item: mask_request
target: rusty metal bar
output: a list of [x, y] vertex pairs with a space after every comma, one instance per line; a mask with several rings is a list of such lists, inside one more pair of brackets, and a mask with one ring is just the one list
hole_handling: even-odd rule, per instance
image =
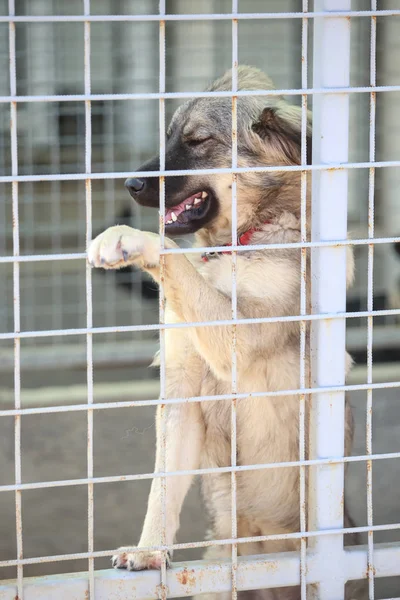
[[[237, 325], [232, 325], [231, 378], [232, 389], [231, 410], [231, 465], [232, 469], [231, 474], [231, 535], [233, 539], [237, 539], [237, 473], [235, 469], [237, 462], [237, 358], [236, 350], [237, 336]], [[237, 104], [238, 78], [238, 0], [232, 0], [232, 128], [231, 138], [232, 142], [232, 170], [237, 167], [238, 154], [237, 141]], [[237, 245], [237, 175], [232, 171], [232, 209], [231, 241], [232, 245], [231, 262], [231, 281], [232, 291], [231, 295], [232, 309], [232, 319], [237, 319], [237, 253], [236, 249]], [[233, 543], [231, 550], [231, 594], [232, 600], [237, 600], [237, 572], [238, 564], [237, 543]]]
[[[15, 95], [17, 91], [16, 64], [16, 29], [14, 20], [15, 12], [15, 0], [9, 0], [8, 4], [9, 16], [9, 63], [10, 91], [11, 95]], [[19, 218], [19, 195], [18, 182], [12, 181], [12, 210], [13, 232], [13, 256], [18, 258], [20, 251]], [[11, 168], [12, 177], [18, 176], [17, 116], [17, 106], [15, 102], [11, 102], [10, 107]], [[21, 410], [21, 342], [20, 338], [14, 338], [14, 406], [16, 411]], [[21, 485], [22, 479], [21, 450], [21, 414], [15, 414], [14, 419], [15, 486]], [[14, 332], [19, 333], [21, 328], [20, 319], [20, 267], [19, 262], [13, 262]], [[21, 490], [16, 488], [15, 497], [17, 556], [18, 560], [23, 560], [23, 535]], [[23, 585], [23, 564], [17, 564], [17, 584], [16, 589], [19, 600], [23, 600], [24, 596]]]
[[[331, 386], [311, 388], [262, 392], [252, 392], [251, 397], [273, 397], [291, 395], [301, 395], [330, 393], [340, 391], [346, 392], [353, 391], [363, 391], [381, 389], [392, 389], [400, 387], [400, 381], [385, 382], [369, 384], [352, 384], [341, 386]], [[87, 411], [87, 404], [72, 404], [70, 405], [48, 406], [42, 407], [0, 410], [0, 416], [7, 416], [57, 413], [64, 412], [83, 411]], [[126, 408], [136, 406], [152, 406], [160, 404], [160, 398], [156, 399], [120, 401], [95, 403], [91, 406], [91, 410], [105, 410], [111, 408]], [[225, 394], [223, 395], [197, 396], [186, 398], [170, 398], [165, 400], [165, 404], [172, 404], [198, 402], [232, 400], [232, 394]], [[247, 393], [236, 394], [238, 399], [250, 397]]]
[[[158, 92], [126, 93], [85, 94], [47, 95], [28, 95], [20, 96], [16, 95], [4, 96], [0, 96], [0, 103], [9, 103], [12, 101], [17, 103], [52, 102], [67, 102], [76, 101], [76, 102], [88, 100], [94, 101], [133, 100], [139, 100], [180, 99], [204, 98], [221, 97], [232, 97], [232, 91], [198, 91], [188, 92], [182, 91], [180, 92], [166, 92], [162, 94]], [[282, 89], [238, 91], [236, 97], [259, 96], [290, 96], [315, 95], [324, 94], [326, 90], [319, 88], [290, 88]], [[371, 93], [371, 91], [379, 93], [400, 91], [400, 85], [387, 86], [358, 86], [346, 88], [334, 87], [330, 88], [330, 93], [335, 94], [341, 94], [348, 91], [350, 93]], [[309, 19], [309, 16], [305, 15], [303, 17]]]
[[197, 327], [210, 327], [232, 325], [283, 322], [313, 321], [355, 318], [373, 316], [377, 317], [382, 316], [395, 316], [400, 314], [400, 309], [386, 309], [383, 310], [329, 313], [323, 314], [301, 315], [297, 315], [281, 317], [269, 317], [217, 320], [219, 321], [189, 322], [160, 324], [155, 324], [132, 326], [102, 327], [52, 330], [44, 330], [0, 333], [0, 340], [11, 339], [38, 338], [56, 336], [83, 335], [90, 333], [94, 334], [99, 333], [107, 333], [143, 331], [154, 331], [166, 329]]
[[[372, 166], [369, 171], [368, 218], [368, 239], [374, 239], [374, 212], [375, 170]], [[368, 562], [367, 567], [369, 595], [369, 600], [374, 600], [375, 596], [374, 589], [374, 536], [373, 531], [368, 531]], [[369, 156], [370, 163], [375, 161], [376, 94], [371, 91], [370, 98]], [[376, 16], [371, 16], [370, 49], [370, 86], [376, 85]], [[372, 389], [367, 389], [366, 439], [366, 450], [368, 455], [372, 457], [372, 426], [373, 396]], [[367, 324], [367, 383], [372, 384], [373, 352], [373, 317], [368, 315]], [[374, 244], [368, 244], [368, 274], [367, 297], [367, 307], [368, 311], [373, 311], [373, 279], [374, 257]], [[372, 460], [368, 460], [366, 464], [367, 472], [367, 523], [369, 527], [373, 525], [372, 473]], [[371, 10], [377, 10], [377, 0], [371, 0]]]
[[[288, 243], [266, 244], [239, 246], [235, 248], [235, 252], [247, 252], [253, 250], [278, 249], [280, 248], [293, 249], [297, 248], [301, 249], [305, 248], [332, 247], [369, 245], [400, 243], [400, 236], [396, 237], [374, 238], [343, 240], [302, 242], [296, 243]], [[86, 253], [66, 253], [64, 254], [30, 255], [4, 256], [0, 256], [0, 263], [8, 264], [16, 262], [24, 263], [31, 262], [40, 262], [66, 260], [86, 260]], [[202, 253], [206, 251], [215, 252], [220, 252], [224, 250], [225, 246], [217, 246], [213, 247], [169, 248], [171, 249], [164, 248], [161, 252], [162, 255], [176, 254], [193, 254]]]
[[[238, 558], [238, 590], [256, 589], [300, 584], [300, 555], [296, 552], [283, 553]], [[182, 564], [177, 563], [167, 573], [167, 584], [170, 596], [181, 597], [210, 592], [229, 592], [231, 588], [231, 561], [223, 561], [216, 563], [201, 561], [193, 561]], [[146, 571], [130, 573], [122, 571], [108, 570], [95, 572], [96, 600], [107, 600], [111, 597], [123, 599], [127, 597], [138, 600], [157, 599], [159, 575], [156, 571]], [[53, 600], [56, 592], [60, 598], [63, 593], [68, 597], [86, 597], [88, 588], [88, 579], [86, 573], [70, 574], [26, 579], [26, 596], [24, 600]], [[399, 575], [400, 555], [399, 545], [395, 543], [375, 545], [375, 577], [386, 577]], [[368, 546], [355, 546], [345, 548], [345, 563], [343, 576], [346, 580], [355, 579], [365, 579], [367, 575]], [[309, 552], [307, 558], [308, 583], [317, 583], [319, 579], [316, 553]], [[16, 581], [5, 581], [0, 586], [1, 600], [15, 600]], [[96, 556], [103, 557], [111, 554], [113, 551], [93, 553]], [[67, 555], [75, 558], [87, 558], [87, 552], [75, 555]], [[26, 559], [25, 564], [33, 564], [31, 559]], [[50, 557], [59, 561], [61, 557]]]
[[[165, 94], [166, 77], [165, 19], [166, 1], [160, 0], [159, 5], [159, 94]], [[160, 170], [165, 170], [165, 98], [159, 97], [159, 140]], [[160, 213], [159, 224], [160, 246], [162, 252], [165, 247], [165, 177], [160, 174], [159, 183], [160, 194], [159, 203]], [[159, 334], [160, 340], [160, 401], [166, 400], [166, 392], [165, 330], [160, 330]], [[164, 474], [161, 478], [161, 544], [166, 546], [167, 514], [166, 510], [167, 494], [167, 480]], [[165, 324], [165, 294], [164, 289], [165, 255], [161, 254], [160, 259], [159, 311], [159, 323]], [[160, 423], [161, 435], [161, 467], [163, 474], [167, 472], [166, 465], [166, 423], [166, 405], [162, 402]], [[167, 594], [167, 553], [164, 552], [161, 566], [160, 581], [158, 588], [158, 595], [161, 600], [166, 600]]]
[[400, 458], [400, 452], [392, 452], [394, 453], [375, 454], [371, 454], [334, 458], [309, 459], [276, 463], [263, 463], [251, 465], [219, 467], [215, 467], [175, 471], [146, 473], [126, 475], [120, 475], [66, 480], [62, 480], [4, 485], [0, 486], [0, 492], [20, 491], [36, 489], [43, 489], [59, 487], [67, 487], [92, 484], [111, 483], [152, 479], [156, 478], [171, 477], [193, 475], [206, 475], [210, 474], [254, 471], [259, 470], [314, 466], [342, 464], [383, 460], [395, 459]]
[[[307, 311], [307, 248], [301, 248], [300, 279], [300, 315], [305, 315]], [[300, 218], [301, 222], [301, 243], [305, 243], [307, 239], [307, 172], [301, 171], [301, 188], [300, 192], [301, 208]], [[305, 394], [300, 394], [299, 399], [299, 460], [304, 461], [306, 457], [305, 451], [306, 445], [306, 430], [305, 426], [306, 402]], [[306, 466], [300, 466], [299, 493], [300, 531], [305, 532], [307, 527], [306, 512]], [[302, 21], [302, 63], [301, 82], [302, 88], [306, 88], [308, 84], [308, 20], [306, 16]], [[303, 95], [301, 109], [301, 165], [307, 165], [307, 134], [308, 126], [307, 95]], [[307, 539], [302, 536], [300, 544], [300, 586], [301, 600], [307, 600]], [[299, 384], [301, 388], [308, 387], [306, 383], [306, 329], [307, 325], [305, 321], [300, 321], [300, 372]], [[303, 0], [302, 8], [304, 13], [308, 13], [308, 0]]]
[[[276, 172], [329, 171], [327, 172], [342, 171], [346, 171], [351, 169], [382, 168], [396, 168], [400, 167], [400, 160], [391, 160], [389, 161], [363, 162], [334, 162], [327, 164], [314, 163], [310, 165], [273, 166], [253, 167], [238, 167], [234, 170], [230, 168], [200, 169], [138, 172], [111, 172], [91, 173], [90, 180], [121, 179], [129, 177], [172, 176], [181, 176], [205, 174], [259, 173]], [[54, 181], [73, 181], [86, 180], [88, 176], [84, 173], [72, 173], [68, 174], [56, 174], [1, 176], [0, 183], [25, 182]]]
[[[87, 463], [88, 493], [88, 551], [89, 555], [88, 562], [89, 594], [89, 599], [94, 600], [95, 596], [94, 569], [94, 560], [91, 555], [94, 550], [94, 489], [91, 480], [94, 476], [93, 467], [93, 412], [91, 408], [93, 401], [93, 336], [89, 330], [93, 327], [92, 282], [92, 270], [89, 264], [86, 264], [85, 274], [86, 288], [86, 323], [88, 330], [86, 337], [87, 365]], [[87, 177], [85, 181], [86, 232], [86, 247], [88, 248], [92, 238], [92, 188], [90, 176], [92, 164], [92, 136], [91, 113], [91, 100], [85, 100], [85, 173]], [[91, 91], [91, 23], [86, 19], [84, 23], [84, 87], [86, 95], [90, 95]], [[90, 17], [90, 0], [83, 0], [83, 10], [85, 17]]]

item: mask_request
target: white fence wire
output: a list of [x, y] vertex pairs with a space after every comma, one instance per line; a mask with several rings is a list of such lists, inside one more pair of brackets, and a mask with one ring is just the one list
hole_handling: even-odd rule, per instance
[[[400, 85], [376, 85], [376, 17], [400, 17], [400, 10], [377, 10], [377, 0], [371, 0], [371, 10], [351, 11], [351, 0], [315, 0], [312, 12], [307, 0], [303, 0], [301, 12], [239, 13], [237, 0], [233, 0], [230, 14], [166, 14], [165, 0], [160, 1], [159, 14], [123, 15], [91, 15], [90, 0], [83, 0], [83, 15], [16, 16], [14, 0], [9, 0], [9, 14], [0, 18], [9, 28], [10, 94], [0, 96], [0, 103], [10, 104], [11, 175], [0, 175], [0, 183], [12, 183], [13, 256], [0, 256], [0, 264], [13, 264], [14, 331], [0, 332], [0, 340], [14, 340], [14, 409], [0, 410], [0, 417], [15, 417], [15, 483], [0, 486], [0, 492], [15, 492], [17, 556], [0, 562], [0, 567], [17, 567], [17, 581], [0, 584], [0, 598], [26, 600], [69, 597], [144, 599], [188, 596], [198, 593], [231, 592], [234, 599], [238, 591], [300, 585], [302, 600], [313, 597], [307, 584], [317, 584], [317, 597], [326, 600], [343, 598], [346, 581], [369, 578], [369, 600], [374, 600], [374, 578], [400, 576], [400, 543], [375, 544], [374, 532], [400, 530], [400, 523], [374, 525], [372, 494], [372, 462], [400, 458], [400, 452], [373, 453], [372, 440], [373, 390], [400, 388], [400, 381], [373, 383], [373, 319], [379, 317], [400, 315], [400, 309], [373, 310], [373, 274], [375, 245], [400, 242], [400, 237], [374, 237], [374, 206], [375, 168], [400, 168], [400, 160], [375, 160], [375, 94], [400, 91]], [[85, 181], [86, 244], [92, 239], [92, 181], [117, 179], [132, 176], [132, 172], [92, 172], [92, 103], [96, 101], [159, 100], [160, 169], [151, 173], [135, 172], [134, 177], [153, 175], [160, 177], [160, 198], [161, 274], [165, 255], [224, 251], [224, 247], [164, 249], [165, 176], [197, 174], [201, 171], [165, 171], [165, 100], [215, 96], [232, 98], [232, 167], [228, 169], [204, 169], [203, 174], [232, 174], [232, 241], [237, 238], [236, 177], [243, 172], [297, 171], [301, 173], [301, 243], [232, 247], [232, 319], [218, 321], [166, 324], [164, 316], [164, 290], [160, 287], [159, 324], [94, 327], [93, 320], [91, 267], [86, 266], [86, 327], [21, 331], [20, 310], [20, 264], [59, 261], [85, 261], [86, 252], [20, 255], [19, 216], [19, 183], [28, 182]], [[299, 389], [252, 393], [254, 397], [276, 397], [290, 394], [299, 396], [299, 460], [272, 464], [236, 465], [236, 405], [249, 395], [236, 391], [236, 329], [239, 325], [293, 321], [301, 324]], [[162, 545], [148, 549], [165, 552], [161, 572], [94, 571], [94, 559], [112, 555], [114, 551], [94, 551], [94, 485], [160, 478], [162, 484]], [[159, 22], [159, 92], [153, 93], [92, 94], [91, 88], [91, 24], [105, 21]], [[79, 22], [84, 23], [84, 94], [58, 94], [17, 95], [16, 23]], [[85, 168], [84, 173], [18, 174], [18, 103], [55, 102], [85, 102]], [[232, 92], [166, 92], [165, 21], [198, 21], [226, 20], [232, 23]], [[170, 328], [213, 327], [232, 324], [232, 393], [188, 398], [165, 398], [165, 331]], [[300, 166], [238, 168], [236, 108], [238, 97], [252, 95], [300, 95], [302, 110], [302, 145]], [[161, 472], [95, 477], [93, 465], [93, 417], [94, 411], [163, 404]], [[93, 391], [93, 338], [95, 334], [154, 331], [160, 334], [160, 399], [95, 403]], [[244, 20], [269, 20], [274, 19], [302, 19], [302, 59], [301, 88], [249, 92], [237, 91], [238, 45], [238, 24]], [[21, 403], [21, 340], [57, 336], [82, 336], [86, 337], [87, 403], [26, 409]], [[87, 412], [87, 474], [85, 478], [23, 483], [21, 476], [21, 416], [66, 412]], [[238, 319], [236, 292], [236, 252], [280, 248], [301, 249], [301, 304], [299, 316]], [[230, 400], [231, 404], [231, 466], [166, 472], [165, 407], [172, 404]], [[22, 492], [71, 486], [88, 486], [88, 552], [24, 558], [23, 541]], [[166, 480], [171, 476], [231, 473], [231, 538], [166, 545]], [[245, 470], [300, 468], [300, 528], [298, 532], [250, 537], [237, 537], [236, 476]], [[345, 528], [343, 524], [344, 465], [353, 461], [367, 464], [367, 526]], [[349, 170], [369, 169], [368, 237], [347, 240], [347, 181]], [[344, 381], [345, 333], [346, 319], [367, 318], [367, 383], [347, 386]], [[358, 390], [367, 391], [366, 454], [357, 456], [344, 456], [344, 392]], [[361, 93], [370, 95], [369, 160], [362, 162], [348, 161], [349, 95]], [[368, 247], [367, 310], [346, 311], [345, 260], [347, 246]], [[370, 86], [350, 86], [350, 17], [361, 17], [370, 21]], [[227, 544], [232, 546], [231, 560], [219, 563], [193, 562], [166, 569], [166, 551]], [[88, 573], [31, 580], [24, 578], [25, 565], [88, 559]], [[285, 539], [300, 540], [300, 552], [238, 558], [237, 543]], [[313, 164], [308, 166], [305, 153], [308, 97], [313, 96]], [[313, 239], [307, 243], [306, 230], [307, 175], [313, 171]], [[313, 249], [313, 314], [307, 314], [306, 281], [306, 249]], [[308, 385], [305, 362], [307, 321], [313, 326], [313, 386]], [[311, 457], [306, 458], [305, 396], [313, 397]], [[308, 20], [314, 21], [314, 86], [308, 87]], [[352, 532], [367, 532], [367, 546], [343, 547], [343, 535]], [[306, 471], [314, 466], [310, 479], [308, 519], [306, 513]], [[327, 278], [335, 280], [337, 293], [328, 295]]]

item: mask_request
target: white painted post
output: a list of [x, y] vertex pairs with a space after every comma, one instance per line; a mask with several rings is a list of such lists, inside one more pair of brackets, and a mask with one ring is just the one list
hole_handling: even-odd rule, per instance
[[[314, 65], [313, 88], [349, 87], [350, 57], [350, 20], [345, 17], [315, 17], [314, 22]], [[348, 174], [346, 170], [326, 170], [313, 172], [312, 199], [312, 241], [341, 240], [347, 238], [347, 202]], [[347, 163], [348, 157], [349, 94], [327, 94], [314, 95], [313, 114], [313, 164]], [[332, 313], [346, 311], [346, 248], [325, 247], [312, 250], [312, 308], [314, 313]], [[345, 384], [345, 319], [317, 320], [312, 328], [311, 353], [313, 386], [337, 386]], [[343, 528], [344, 464], [314, 467], [310, 473], [310, 498], [309, 529], [316, 530]], [[311, 458], [340, 457], [344, 455], [344, 392], [315, 394], [312, 399], [310, 453]], [[313, 545], [320, 575], [319, 600], [338, 600], [344, 597], [345, 569], [342, 534], [317, 537]], [[314, 11], [351, 10], [351, 0], [315, 0]]]

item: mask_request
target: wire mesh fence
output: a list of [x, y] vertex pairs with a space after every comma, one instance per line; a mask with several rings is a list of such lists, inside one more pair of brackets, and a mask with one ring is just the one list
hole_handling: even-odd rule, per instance
[[[257, 1], [151, 2], [76, 1], [68, 3], [10, 1], [0, 9], [0, 55], [8, 61], [0, 81], [0, 124], [4, 134], [0, 146], [2, 201], [0, 222], [1, 324], [0, 339], [4, 378], [0, 416], [6, 424], [13, 418], [14, 478], [1, 481], [0, 492], [13, 494], [16, 532], [14, 557], [4, 552], [0, 567], [16, 569], [16, 582], [0, 585], [4, 598], [58, 597], [88, 593], [90, 598], [123, 597], [151, 598], [221, 592], [300, 585], [301, 598], [313, 597], [308, 584], [318, 584], [319, 598], [340, 598], [347, 580], [368, 578], [369, 598], [375, 598], [375, 580], [391, 576], [393, 593], [400, 593], [400, 545], [376, 543], [382, 531], [397, 534], [400, 518], [374, 521], [373, 464], [399, 460], [399, 450], [376, 451], [372, 443], [374, 395], [387, 390], [397, 393], [400, 382], [396, 365], [391, 378], [385, 370], [380, 378], [373, 357], [379, 356], [378, 365], [397, 364], [400, 345], [399, 261], [394, 250], [400, 243], [396, 190], [399, 174], [397, 96], [400, 90], [400, 74], [393, 60], [398, 42], [400, 10], [372, 2], [287, 1], [266, 3]], [[165, 171], [165, 124], [179, 103], [191, 97], [225, 96], [232, 99], [232, 167], [209, 170], [210, 174], [232, 174], [232, 240], [237, 238], [236, 179], [242, 172], [301, 172], [301, 243], [232, 246], [232, 318], [209, 322], [165, 323], [164, 292], [137, 270], [128, 269], [116, 274], [93, 271], [85, 261], [88, 242], [109, 225], [126, 222], [144, 230], [159, 230], [153, 211], [130, 206], [120, 181], [159, 148], [161, 183], [167, 176], [190, 174], [188, 170]], [[110, 411], [173, 404], [229, 400], [231, 411], [231, 466], [166, 472], [164, 439], [164, 462], [159, 472], [117, 471], [118, 457], [106, 476], [96, 469], [96, 415]], [[299, 399], [299, 457], [297, 461], [251, 465], [237, 464], [237, 403], [249, 395], [237, 391], [236, 326], [286, 321], [301, 323], [299, 388], [295, 390], [253, 392], [252, 396], [273, 398], [293, 393]], [[188, 550], [230, 544], [232, 556], [219, 566], [205, 562], [176, 567], [137, 574], [95, 571], [95, 560], [113, 555], [112, 549], [97, 550], [95, 519], [95, 489], [102, 486], [161, 479], [163, 532], [160, 549]], [[165, 389], [165, 330], [195, 326], [212, 328], [233, 324], [231, 393], [169, 399]], [[302, 150], [300, 166], [239, 167], [237, 160], [236, 106], [242, 96], [283, 94], [302, 107]], [[231, 538], [166, 544], [165, 481], [170, 477], [224, 473], [231, 477]], [[301, 314], [244, 319], [237, 316], [236, 261], [242, 251], [301, 248]], [[246, 470], [300, 468], [300, 531], [244, 538], [237, 534], [236, 478]], [[86, 488], [87, 527], [86, 550], [49, 551], [26, 556], [23, 545], [24, 518], [23, 495], [33, 491]], [[87, 415], [84, 472], [68, 477], [38, 477], [23, 468], [24, 418], [69, 413]], [[351, 528], [343, 526], [343, 473], [346, 462], [367, 468], [362, 495], [366, 502], [366, 524]], [[366, 393], [365, 449], [352, 456], [343, 457], [344, 393]], [[278, 90], [250, 92], [237, 90], [237, 62], [257, 64], [274, 78]], [[237, 557], [240, 542], [298, 539], [298, 551], [279, 556]], [[45, 580], [24, 580], [31, 566], [56, 563], [55, 572], [68, 572], [69, 561], [84, 559], [89, 574], [51, 580], [50, 592]], [[180, 249], [164, 249], [165, 189], [160, 185], [162, 267], [165, 255], [224, 251], [224, 247], [190, 248], [191, 239], [183, 239]], [[364, 366], [362, 382], [344, 384], [345, 323], [349, 347]], [[348, 245], [356, 251], [356, 283], [346, 302], [344, 264]], [[306, 399], [310, 394], [315, 399], [313, 459], [306, 454]], [[231, 66], [232, 90], [228, 92], [202, 92], [205, 83]], [[146, 369], [160, 334], [160, 399]], [[314, 327], [314, 381], [308, 385], [305, 363], [307, 325]], [[307, 313], [306, 251], [319, 257], [311, 269], [315, 283], [311, 314]], [[313, 240], [306, 241], [306, 197], [310, 171], [313, 177]], [[307, 107], [314, 111], [313, 164], [307, 165], [306, 146]], [[343, 535], [352, 531], [366, 534], [366, 546], [343, 548]], [[133, 379], [146, 383], [145, 398], [131, 399], [132, 391], [122, 384]], [[327, 277], [337, 280], [337, 293], [327, 296]], [[107, 376], [116, 382], [116, 395], [107, 387]], [[82, 387], [75, 395], [68, 390], [72, 381]], [[50, 370], [66, 386], [65, 391], [48, 374]], [[97, 367], [107, 369], [96, 385]], [[305, 499], [310, 493], [310, 512], [307, 517]], [[6, 392], [13, 385], [13, 407]], [[354, 235], [347, 239], [347, 219]], [[331, 339], [325, 350], [321, 340]], [[312, 485], [307, 493], [308, 472]]]

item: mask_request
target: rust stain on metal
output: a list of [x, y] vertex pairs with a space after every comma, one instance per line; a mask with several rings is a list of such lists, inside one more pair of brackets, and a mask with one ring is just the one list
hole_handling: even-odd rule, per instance
[[89, 590], [87, 590], [85, 591], [84, 600], [89, 600]]
[[162, 599], [167, 598], [168, 594], [168, 587], [165, 585], [161, 583], [156, 586], [156, 593], [160, 599]]
[[365, 573], [365, 578], [367, 578], [368, 579], [372, 573], [373, 578], [374, 577], [376, 577], [376, 568], [369, 564], [368, 563], [367, 569]]
[[194, 569], [189, 570], [185, 567], [182, 572], [177, 572], [176, 577], [179, 583], [185, 586], [187, 586], [186, 585], [190, 587], [194, 586], [196, 582], [196, 578], [194, 573]]
[[269, 572], [276, 572], [278, 569], [278, 563], [275, 561], [266, 561], [265, 564], [265, 569]]

